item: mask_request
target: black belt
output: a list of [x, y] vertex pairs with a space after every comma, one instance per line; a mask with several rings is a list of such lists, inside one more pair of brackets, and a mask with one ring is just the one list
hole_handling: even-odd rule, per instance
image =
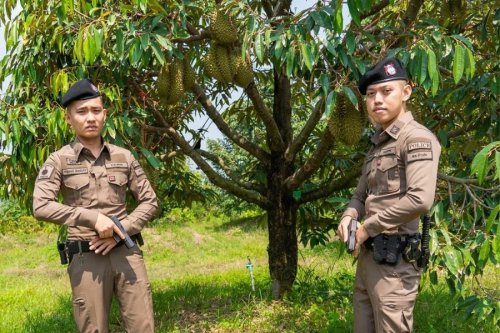
[[[386, 235], [389, 237], [397, 237], [399, 238], [400, 248], [403, 249], [407, 246], [406, 245], [410, 239], [415, 239], [413, 238], [420, 240], [420, 233], [415, 233], [417, 234], [402, 234]], [[373, 250], [373, 245], [374, 237], [370, 237], [362, 244], [366, 247], [365, 248], [369, 250]]]
[[[69, 240], [65, 242], [66, 246], [66, 249], [69, 257], [71, 257], [75, 254], [89, 252], [93, 250], [90, 250], [90, 241], [86, 240]], [[139, 240], [143, 238], [137, 234], [138, 235], [134, 235], [130, 236], [133, 241], [140, 244]], [[115, 247], [118, 247], [124, 245], [124, 241], [122, 240], [117, 243]]]

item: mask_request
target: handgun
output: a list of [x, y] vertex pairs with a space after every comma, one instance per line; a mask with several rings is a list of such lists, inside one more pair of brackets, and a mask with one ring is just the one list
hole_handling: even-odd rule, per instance
[[[115, 216], [111, 216], [111, 218], [113, 222], [120, 230], [125, 237], [124, 242], [127, 248], [131, 248], [135, 246], [135, 242], [133, 241], [125, 230], [119, 219]], [[122, 240], [118, 234], [114, 233], [113, 232], [113, 237], [117, 243], [121, 241]]]
[[348, 233], [347, 250], [350, 254], [354, 251], [356, 244], [356, 233], [358, 226], [358, 221], [354, 218], [352, 218], [350, 224], [349, 222]]

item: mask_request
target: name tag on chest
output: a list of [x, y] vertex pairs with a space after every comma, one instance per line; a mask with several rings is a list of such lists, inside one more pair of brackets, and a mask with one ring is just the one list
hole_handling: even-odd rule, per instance
[[86, 168], [72, 168], [68, 169], [63, 169], [62, 172], [63, 175], [71, 175], [80, 174], [84, 174], [88, 173], [88, 169]]
[[114, 168], [128, 168], [128, 164], [125, 162], [113, 162], [109, 163], [106, 163], [105, 165], [107, 169]]

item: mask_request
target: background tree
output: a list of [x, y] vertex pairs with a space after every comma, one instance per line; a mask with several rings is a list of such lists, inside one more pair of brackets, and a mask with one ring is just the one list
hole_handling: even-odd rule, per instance
[[[456, 290], [468, 274], [480, 274], [488, 261], [497, 262], [499, 245], [497, 189], [499, 155], [498, 130], [498, 22], [500, 14], [493, 1], [349, 0], [346, 4], [352, 20], [347, 24], [342, 1], [318, 1], [305, 10], [295, 11], [292, 1], [160, 1], [154, 0], [94, 1], [20, 1], [22, 11], [15, 18], [10, 14], [16, 1], [0, 0], [9, 53], [0, 62], [0, 79], [11, 79], [2, 101], [0, 127], [3, 137], [2, 146], [12, 150], [2, 165], [2, 194], [23, 197], [28, 204], [37, 168], [49, 154], [70, 139], [58, 98], [72, 82], [84, 77], [90, 77], [104, 93], [111, 112], [103, 134], [109, 140], [132, 147], [140, 158], [155, 168], [180, 170], [188, 156], [214, 185], [262, 209], [267, 219], [269, 234], [269, 265], [274, 297], [278, 298], [291, 288], [297, 272], [297, 229], [301, 232], [301, 241], [314, 245], [328, 241], [327, 235], [358, 176], [371, 130], [365, 130], [361, 142], [362, 102], [354, 85], [371, 63], [390, 55], [396, 55], [406, 63], [415, 88], [412, 103], [417, 117], [439, 136], [443, 148], [438, 200], [434, 213], [438, 228], [433, 230], [433, 280], [438, 269], [445, 268], [445, 276]], [[186, 125], [195, 116], [209, 117], [225, 137], [225, 141], [206, 150], [193, 144], [202, 134]], [[478, 178], [468, 178], [475, 153], [486, 146], [474, 161], [472, 171]], [[453, 238], [464, 241], [466, 246], [452, 242]]]

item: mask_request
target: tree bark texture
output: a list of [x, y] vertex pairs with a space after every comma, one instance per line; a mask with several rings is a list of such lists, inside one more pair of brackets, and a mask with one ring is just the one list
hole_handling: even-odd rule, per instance
[[297, 206], [291, 194], [282, 187], [283, 180], [291, 172], [291, 168], [284, 163], [276, 163], [273, 171], [268, 178], [269, 183], [268, 198], [271, 203], [271, 208], [267, 209], [268, 217], [268, 235], [269, 239], [268, 248], [268, 255], [270, 275], [272, 280], [272, 294], [274, 299], [281, 299], [285, 293], [290, 290], [295, 280], [297, 272], [298, 252], [296, 222]]

